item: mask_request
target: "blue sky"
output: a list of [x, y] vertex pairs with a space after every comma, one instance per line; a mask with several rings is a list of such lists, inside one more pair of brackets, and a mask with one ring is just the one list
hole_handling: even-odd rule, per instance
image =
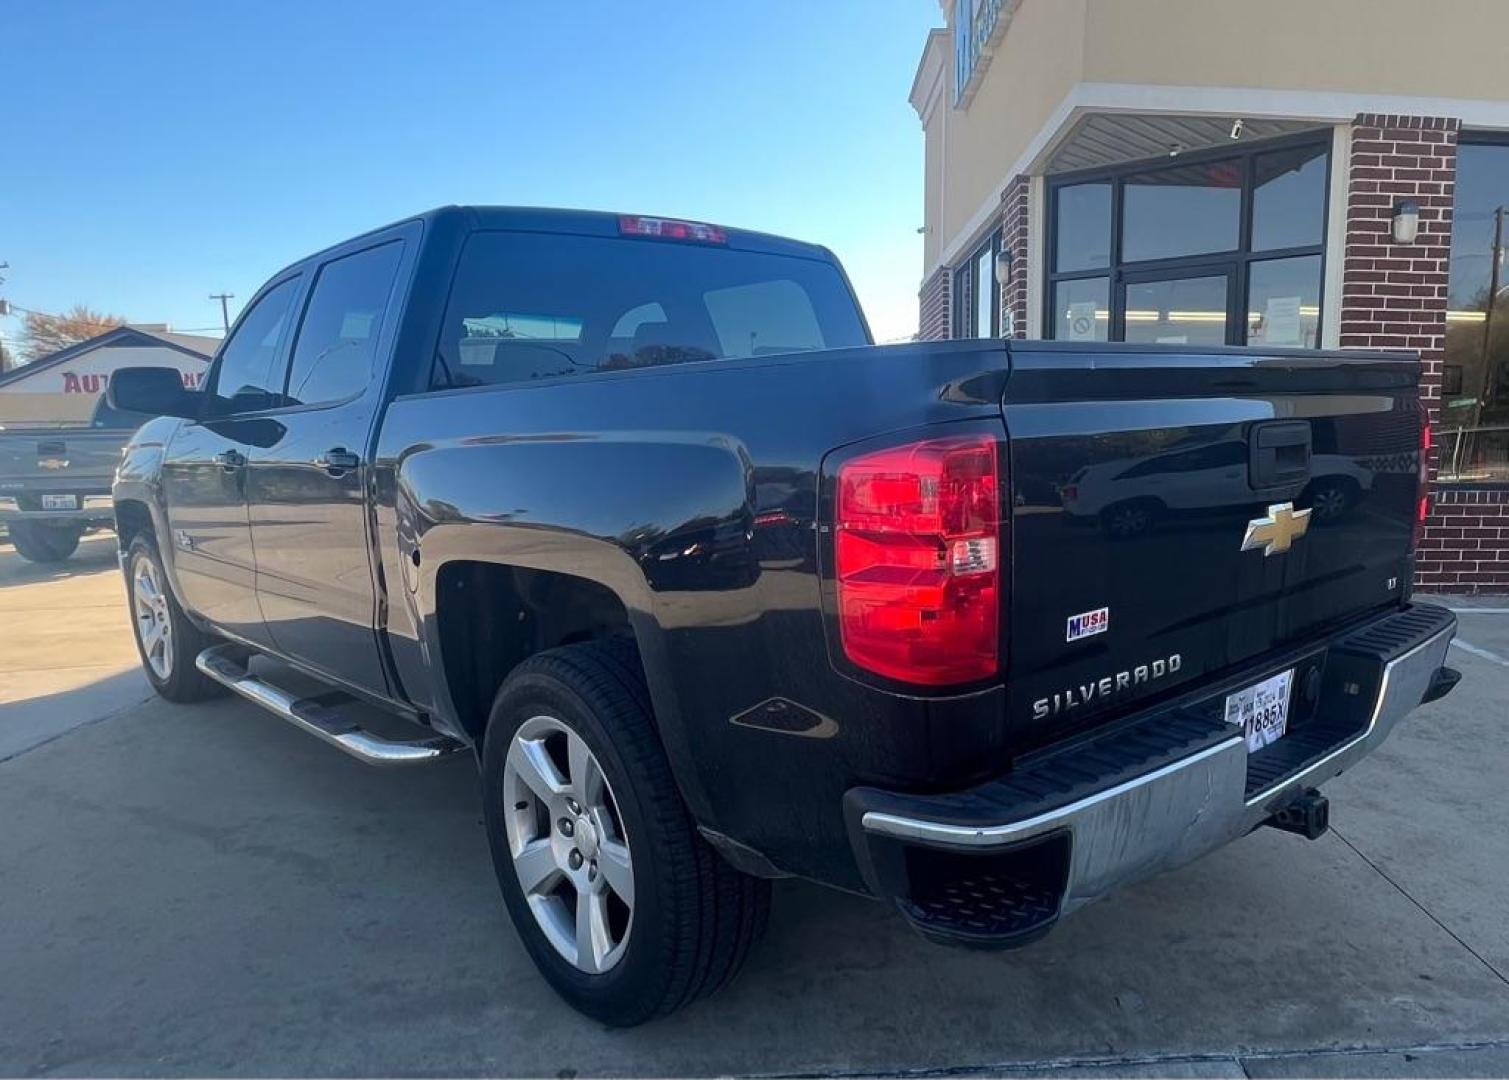
[[[54, 312], [80, 302], [143, 322], [168, 321], [181, 330], [219, 325], [211, 292], [235, 292], [232, 315], [269, 274], [303, 254], [410, 212], [446, 203], [534, 204], [640, 211], [760, 229], [827, 244], [844, 260], [879, 339], [914, 332], [920, 256], [922, 136], [906, 97], [927, 29], [941, 21], [935, 0], [665, 0], [661, 2], [264, 2], [234, 5], [122, 1], [6, 4], [0, 130], [0, 260], [12, 264], [0, 293], [19, 306]], [[0, 332], [13, 343], [20, 324], [0, 319]]]

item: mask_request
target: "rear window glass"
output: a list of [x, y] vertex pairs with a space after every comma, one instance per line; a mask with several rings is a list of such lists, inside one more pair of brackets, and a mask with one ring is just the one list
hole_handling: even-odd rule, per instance
[[462, 255], [445, 320], [434, 384], [442, 387], [524, 382], [541, 378], [705, 360], [768, 355], [865, 344], [865, 334], [849, 292], [835, 266], [819, 260], [687, 244], [569, 235], [484, 232], [472, 235]]
[[108, 399], [102, 396], [96, 406], [91, 423], [91, 427], [106, 429], [137, 429], [148, 420], [153, 418], [149, 415], [116, 408], [109, 403]]

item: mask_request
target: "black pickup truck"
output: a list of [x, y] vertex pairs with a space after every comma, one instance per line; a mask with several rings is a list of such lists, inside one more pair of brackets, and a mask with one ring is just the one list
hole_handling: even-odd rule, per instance
[[291, 265], [254, 297], [217, 356], [203, 392], [185, 392], [176, 372], [135, 368], [111, 380], [117, 406], [156, 414], [127, 448], [113, 490], [133, 622], [148, 677], [167, 699], [188, 702], [227, 687], [369, 764], [424, 763], [464, 749], [477, 758], [497, 879], [520, 936], [547, 979], [575, 1007], [610, 1024], [633, 1024], [676, 1008], [730, 979], [763, 929], [773, 878], [789, 874], [885, 899], [929, 939], [978, 947], [1023, 945], [1087, 902], [1269, 824], [1314, 837], [1327, 827], [1321, 784], [1374, 749], [1408, 711], [1450, 690], [1453, 615], [1409, 596], [1430, 448], [1412, 357], [967, 340], [875, 347], [841, 267], [825, 248], [672, 219], [542, 210], [446, 208], [381, 229]]

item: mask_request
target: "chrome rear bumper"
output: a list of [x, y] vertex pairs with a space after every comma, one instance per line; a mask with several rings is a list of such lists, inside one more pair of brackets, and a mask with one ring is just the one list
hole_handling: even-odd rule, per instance
[[[1237, 730], [1190, 754], [1037, 813], [997, 821], [961, 820], [956, 808], [986, 801], [946, 796], [948, 812], [929, 815], [927, 796], [916, 799], [916, 812], [871, 807], [858, 813], [857, 847], [873, 847], [878, 842], [980, 856], [1041, 846], [1051, 837], [1063, 850], [1050, 876], [1063, 879], [1055, 919], [1124, 885], [1186, 863], [1252, 830], [1305, 791], [1329, 780], [1375, 749], [1433, 688], [1455, 631], [1455, 620], [1439, 608], [1432, 611], [1439, 627], [1383, 664], [1371, 710], [1362, 728], [1299, 770], [1256, 792], [1248, 792], [1248, 750]], [[875, 891], [897, 894], [895, 873], [887, 884], [875, 870], [878, 861], [873, 850], [860, 860]], [[1008, 868], [986, 875], [993, 879], [1012, 876]], [[877, 802], [859, 797], [861, 807]]]
[[114, 512], [112, 495], [106, 494], [79, 495], [78, 508], [61, 510], [28, 510], [22, 508], [17, 498], [12, 496], [0, 496], [0, 520], [68, 520], [113, 521]]

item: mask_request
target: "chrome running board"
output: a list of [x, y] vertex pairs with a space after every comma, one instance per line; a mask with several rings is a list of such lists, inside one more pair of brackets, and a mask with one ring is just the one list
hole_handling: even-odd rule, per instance
[[[249, 672], [245, 661], [246, 651], [241, 645], [229, 644], [210, 647], [197, 655], [196, 666], [199, 671], [248, 700], [369, 765], [384, 766], [420, 764], [438, 760], [464, 748], [462, 743], [441, 735], [432, 735], [418, 740], [394, 740], [375, 735], [329, 707], [330, 695], [300, 698]], [[350, 700], [342, 693], [339, 698]]]

